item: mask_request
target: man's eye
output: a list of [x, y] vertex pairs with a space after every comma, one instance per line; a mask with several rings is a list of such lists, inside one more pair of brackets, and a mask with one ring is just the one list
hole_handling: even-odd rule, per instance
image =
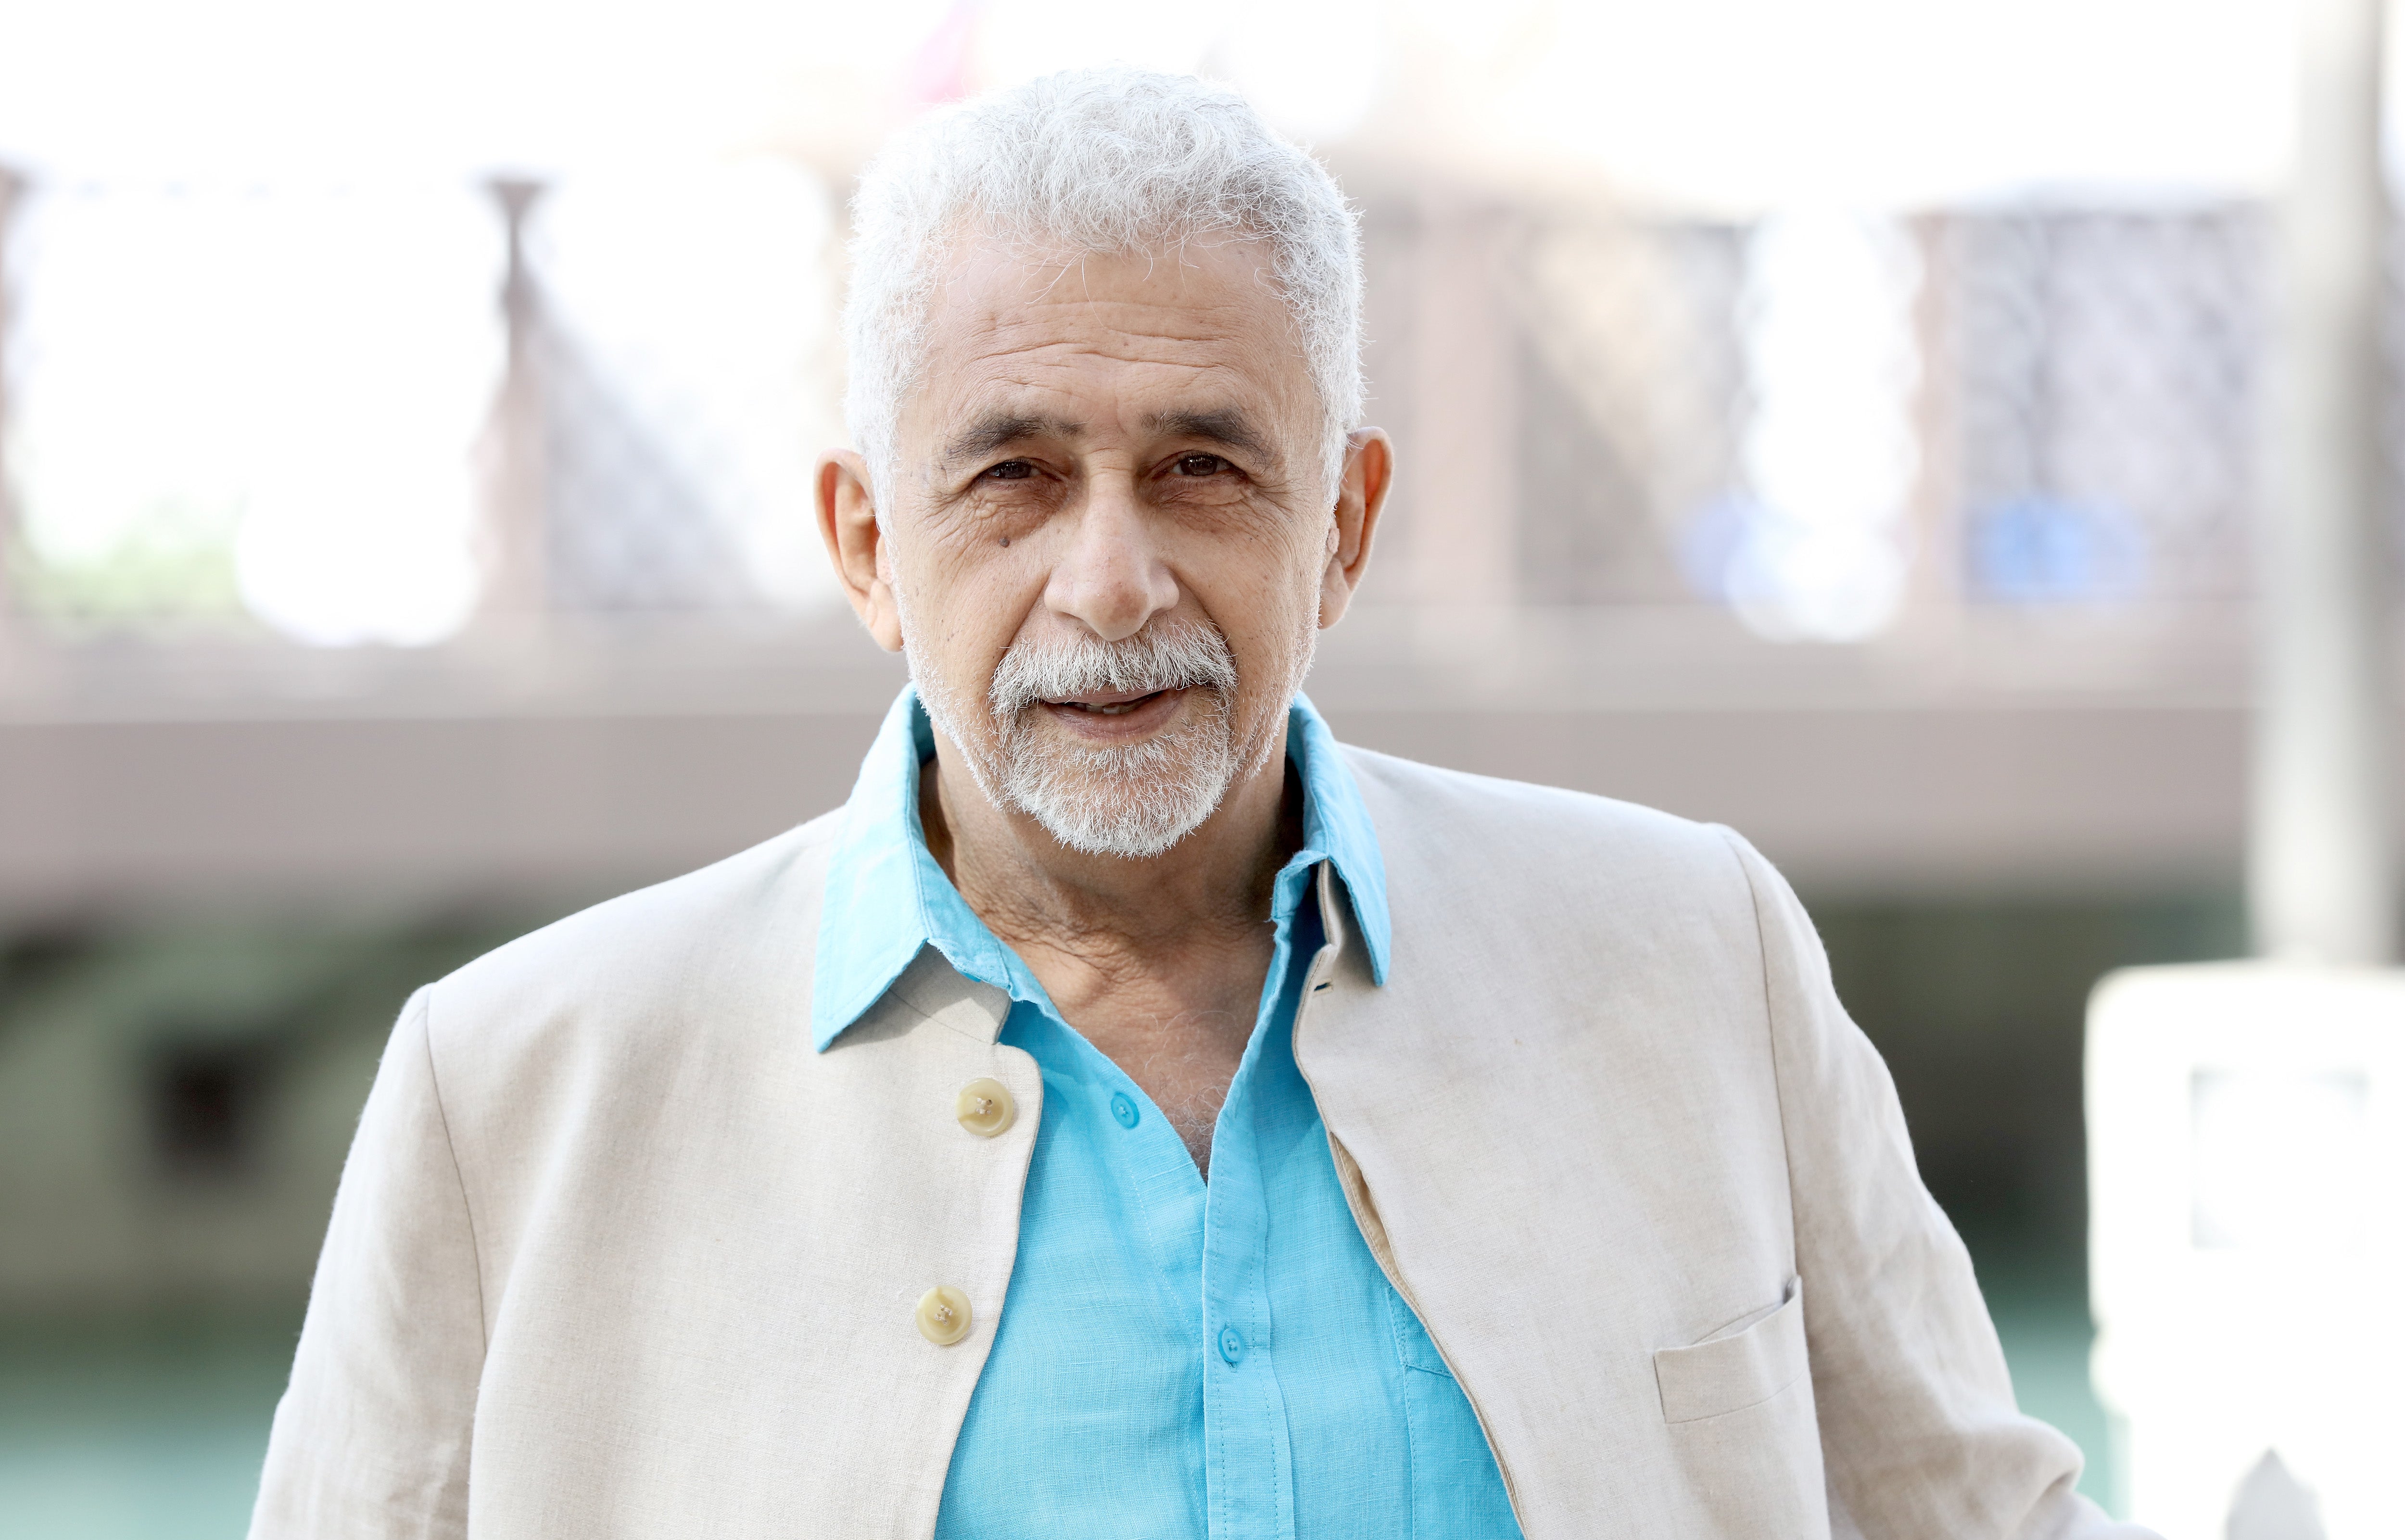
[[1026, 479], [1034, 474], [1034, 468], [1029, 462], [1015, 460], [994, 466], [982, 473], [984, 479], [999, 481], [1009, 481]]
[[1175, 463], [1176, 474], [1192, 477], [1205, 477], [1214, 475], [1231, 467], [1221, 456], [1206, 454], [1196, 454], [1184, 456]]

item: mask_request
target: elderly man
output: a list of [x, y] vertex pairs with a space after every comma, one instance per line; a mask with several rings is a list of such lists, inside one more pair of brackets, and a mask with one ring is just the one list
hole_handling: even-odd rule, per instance
[[851, 315], [852, 452], [821, 468], [822, 530], [860, 618], [912, 671], [843, 808], [722, 864], [556, 924], [419, 992], [405, 1010], [361, 1120], [270, 1451], [253, 1533], [263, 1536], [1462, 1537], [2095, 1536], [2113, 1528], [2074, 1493], [2075, 1449], [2018, 1413], [1963, 1250], [1919, 1183], [1888, 1077], [1838, 1006], [1808, 920], [1779, 876], [1736, 834], [1596, 798], [1460, 776], [1342, 748], [1299, 692], [1315, 643], [1360, 585], [1392, 475], [1388, 439], [1359, 422], [1359, 274], [1354, 220], [1328, 175], [1223, 91], [1125, 71], [1062, 75], [941, 117], [904, 138], [862, 182]]

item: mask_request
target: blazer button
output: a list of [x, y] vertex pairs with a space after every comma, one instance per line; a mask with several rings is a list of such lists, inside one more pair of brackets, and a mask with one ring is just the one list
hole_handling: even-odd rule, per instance
[[928, 1291], [918, 1303], [915, 1313], [918, 1329], [930, 1341], [939, 1346], [950, 1346], [962, 1340], [971, 1330], [972, 1311], [967, 1296], [960, 1290], [949, 1285], [940, 1285]]
[[993, 1138], [1007, 1130], [1015, 1121], [1016, 1112], [1015, 1101], [1009, 1090], [997, 1080], [980, 1077], [963, 1087], [956, 1099], [956, 1117], [963, 1127], [980, 1137]]

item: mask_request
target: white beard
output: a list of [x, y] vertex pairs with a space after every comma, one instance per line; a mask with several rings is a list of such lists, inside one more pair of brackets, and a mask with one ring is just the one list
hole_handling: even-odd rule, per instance
[[[1211, 817], [1251, 758], [1237, 742], [1233, 710], [1238, 679], [1231, 651], [1216, 626], [1187, 622], [1157, 623], [1117, 644], [1088, 637], [1041, 643], [1016, 641], [999, 665], [981, 710], [969, 709], [928, 660], [906, 644], [914, 632], [907, 604], [895, 593], [912, 678], [933, 721], [962, 753], [978, 790], [998, 805], [1031, 817], [1065, 847], [1085, 853], [1143, 860], [1164, 854]], [[1128, 747], [1086, 747], [1047, 732], [1034, 714], [1043, 702], [1099, 692], [1146, 692], [1182, 688], [1201, 708], [1165, 735]]]

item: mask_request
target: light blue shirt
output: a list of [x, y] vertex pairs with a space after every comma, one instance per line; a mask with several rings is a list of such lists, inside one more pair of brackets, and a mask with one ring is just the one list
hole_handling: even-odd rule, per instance
[[1216, 1126], [1207, 1186], [1170, 1122], [1133, 1081], [1066, 1023], [1024, 963], [977, 917], [927, 851], [917, 813], [920, 767], [933, 753], [932, 728], [914, 693], [904, 691], [867, 756], [829, 873], [815, 967], [812, 1029], [822, 1051], [885, 992], [923, 945], [934, 945], [960, 973], [1006, 990], [1014, 1001], [1000, 1040], [1033, 1056], [1046, 1090], [1021, 1210], [1019, 1254], [992, 1350], [955, 1446], [936, 1529], [938, 1540], [1026, 1537], [1248, 1540], [1501, 1540], [1520, 1533], [1476, 1417], [1412, 1310], [1388, 1283], [1348, 1212], [1317, 1110], [1290, 1051], [1298, 994], [1323, 933], [1312, 880], [1320, 862], [1332, 862], [1380, 984], [1389, 969], [1390, 931], [1380, 848], [1351, 774], [1321, 718], [1300, 697], [1289, 714], [1288, 756], [1304, 790], [1303, 845], [1278, 873], [1273, 890], [1274, 953], [1251, 1037]]

